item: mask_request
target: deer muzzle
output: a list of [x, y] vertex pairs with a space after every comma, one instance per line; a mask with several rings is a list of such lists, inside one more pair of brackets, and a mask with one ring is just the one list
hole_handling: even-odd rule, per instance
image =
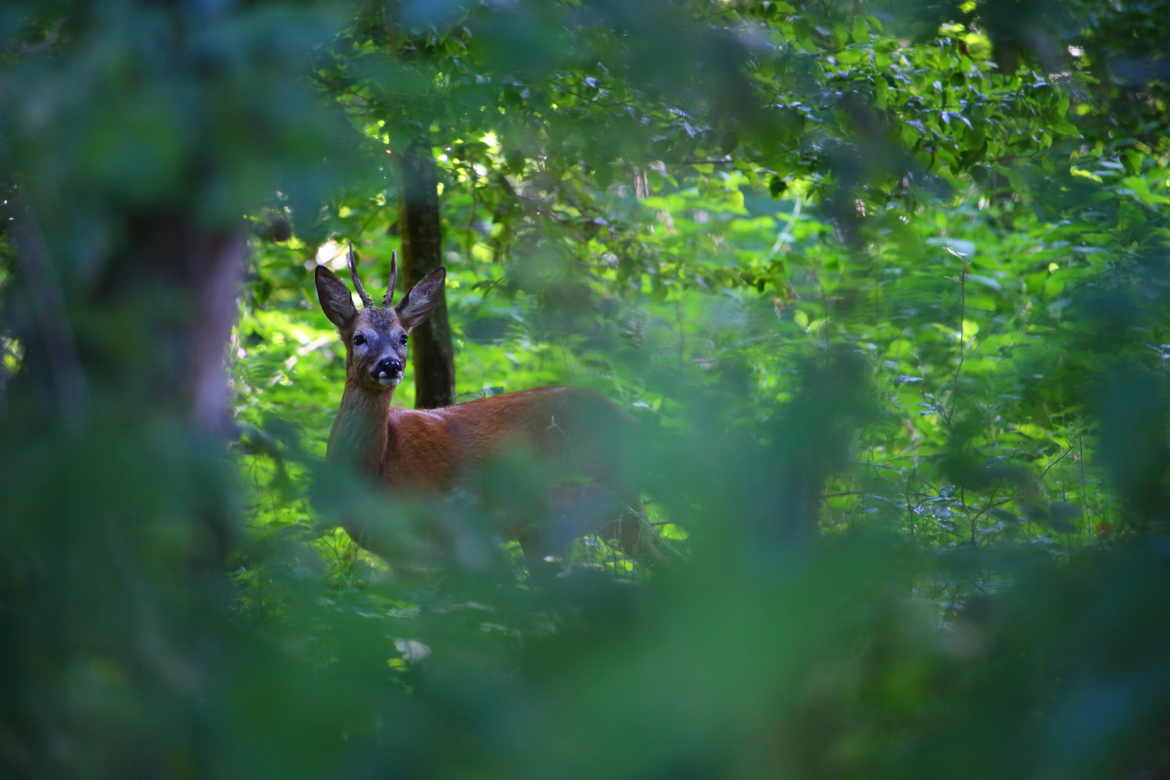
[[371, 372], [372, 378], [378, 383], [382, 385], [395, 385], [402, 379], [403, 366], [402, 362], [395, 358], [382, 358], [374, 367]]

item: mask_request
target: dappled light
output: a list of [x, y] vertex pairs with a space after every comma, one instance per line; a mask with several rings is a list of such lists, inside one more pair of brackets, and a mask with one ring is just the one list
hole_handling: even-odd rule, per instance
[[60, 1], [0, 10], [0, 435], [0, 776], [16, 778], [231, 777], [1157, 778], [1170, 776], [1170, 524], [1170, 68], [1161, 42], [1168, 2], [784, 2], [780, 0], [600, 0], [110, 3]]

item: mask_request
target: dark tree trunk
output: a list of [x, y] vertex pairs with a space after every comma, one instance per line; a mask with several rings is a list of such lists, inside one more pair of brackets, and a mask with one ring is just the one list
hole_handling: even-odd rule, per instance
[[[0, 705], [0, 728], [21, 740], [19, 777], [71, 775], [82, 766], [95, 777], [167, 776], [169, 761], [193, 766], [207, 739], [192, 724], [214, 722], [206, 694], [232, 657], [206, 649], [230, 647], [232, 594], [224, 567], [240, 517], [226, 440], [230, 432], [230, 398], [225, 372], [226, 350], [247, 250], [244, 231], [234, 225], [210, 226], [179, 211], [119, 215], [107, 222], [113, 236], [91, 277], [79, 282], [76, 258], [52, 242], [54, 223], [22, 205], [10, 233], [17, 264], [5, 323], [24, 347], [21, 368], [9, 384], [8, 412], [0, 418], [0, 515], [15, 522], [0, 524], [0, 605], [21, 604], [20, 611], [0, 608], [0, 633], [17, 652], [0, 676], [0, 688], [14, 705]], [[150, 712], [151, 719], [114, 718], [51, 681], [95, 657], [126, 674], [100, 693], [128, 712]], [[76, 751], [63, 757], [58, 743]], [[123, 735], [123, 742], [97, 735]]]
[[152, 315], [157, 336], [165, 337], [171, 347], [138, 362], [142, 377], [156, 387], [166, 387], [169, 381], [175, 385], [170, 394], [178, 405], [177, 414], [189, 421], [196, 435], [224, 439], [231, 427], [226, 360], [227, 345], [236, 313], [236, 297], [247, 259], [247, 241], [242, 229], [211, 229], [196, 224], [184, 214], [152, 213], [129, 219], [129, 233], [136, 237], [132, 248], [117, 258], [99, 284], [97, 291], [101, 303], [114, 307], [127, 307], [146, 296], [165, 305]]
[[[400, 229], [402, 240], [405, 289], [409, 289], [428, 273], [441, 265], [442, 238], [437, 187], [437, 170], [429, 147], [426, 143], [416, 142], [410, 144], [398, 155], [401, 193], [400, 202]], [[444, 292], [430, 318], [413, 332], [411, 338], [416, 408], [434, 408], [453, 404], [455, 377], [452, 342]]]

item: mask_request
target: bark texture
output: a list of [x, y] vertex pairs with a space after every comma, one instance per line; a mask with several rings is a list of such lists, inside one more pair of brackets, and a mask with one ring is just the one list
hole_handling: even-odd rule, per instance
[[[401, 184], [400, 209], [400, 227], [403, 251], [404, 289], [409, 289], [442, 263], [442, 239], [437, 184], [437, 169], [429, 146], [421, 141], [409, 145], [397, 156]], [[412, 362], [415, 385], [415, 408], [426, 409], [454, 404], [455, 373], [452, 341], [445, 298], [445, 293], [441, 293], [438, 304], [428, 319], [411, 334]]]

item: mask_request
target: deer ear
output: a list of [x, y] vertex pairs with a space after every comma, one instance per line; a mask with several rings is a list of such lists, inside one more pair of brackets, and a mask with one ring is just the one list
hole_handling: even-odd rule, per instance
[[330, 321], [340, 328], [347, 326], [353, 319], [357, 313], [353, 303], [350, 291], [340, 279], [332, 272], [323, 266], [317, 266], [315, 274], [315, 281], [319, 301], [324, 312]]
[[420, 280], [395, 307], [395, 311], [404, 329], [410, 331], [428, 317], [441, 299], [445, 277], [445, 268], [439, 267]]

